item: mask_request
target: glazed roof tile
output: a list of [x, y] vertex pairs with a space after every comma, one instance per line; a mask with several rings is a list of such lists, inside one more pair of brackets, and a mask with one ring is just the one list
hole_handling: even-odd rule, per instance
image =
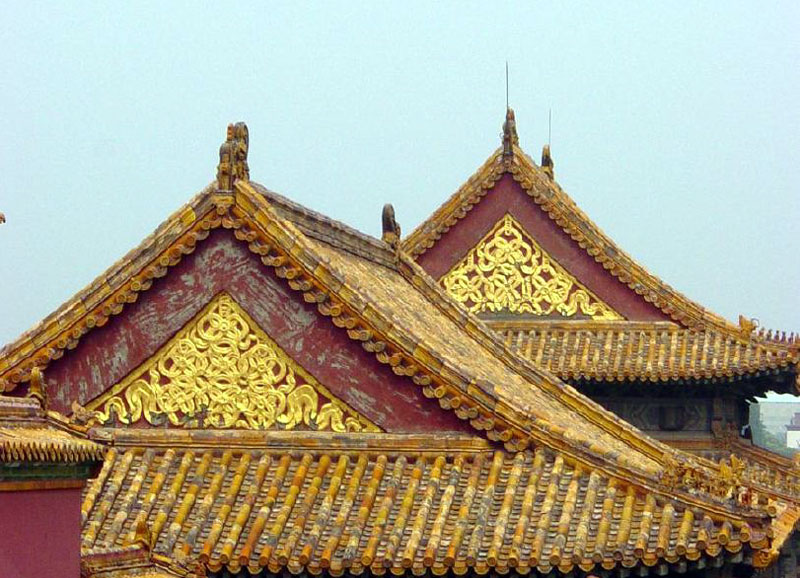
[[798, 360], [798, 350], [755, 337], [744, 340], [716, 330], [699, 331], [684, 329], [670, 323], [639, 323], [621, 322], [605, 323], [576, 321], [572, 322], [532, 322], [526, 325], [488, 322], [490, 326], [498, 332], [506, 344], [538, 366], [554, 373], [564, 380], [635, 381], [663, 382], [682, 379], [730, 378], [752, 375], [772, 370], [794, 370]]
[[[9, 388], [28, 378], [32, 367], [45, 367], [49, 360], [59, 358], [65, 349], [76, 346], [83, 334], [103, 324], [151, 286], [154, 279], [164, 275], [216, 227], [232, 228], [243, 241], [307, 300], [319, 303], [318, 309], [395, 371], [422, 386], [427, 394], [489, 436], [514, 446], [525, 447], [531, 439], [560, 446], [583, 460], [604, 462], [609, 469], [639, 472], [656, 480], [662, 467], [658, 461], [672, 450], [648, 438], [642, 438], [635, 429], [551, 376], [526, 364], [499, 343], [494, 334], [447, 299], [446, 295], [413, 261], [395, 253], [389, 266], [386, 245], [309, 211], [281, 202], [277, 211], [267, 197], [248, 182], [238, 181], [234, 194], [206, 190], [174, 214], [136, 249], [109, 270], [107, 280], [93, 282], [49, 318], [6, 349], [0, 359]], [[317, 231], [314, 237], [306, 236], [287, 216], [306, 221], [305, 228]]]
[[253, 435], [247, 444], [200, 434], [187, 446], [165, 438], [156, 446], [127, 446], [137, 440], [123, 431], [117, 440], [126, 442], [110, 451], [102, 474], [86, 489], [82, 508], [84, 553], [132, 542], [142, 522], [148, 526], [155, 554], [178, 560], [199, 560], [212, 571], [240, 569], [341, 574], [347, 572], [435, 573], [515, 569], [519, 572], [625, 567], [683, 562], [762, 549], [769, 543], [766, 519], [730, 517], [726, 519], [569, 463], [544, 448], [511, 454], [477, 438], [375, 434], [340, 437], [319, 434], [308, 439], [283, 434], [283, 444], [271, 447], [269, 437]]
[[444, 203], [403, 241], [402, 248], [415, 258], [429, 249], [473, 208], [492, 188], [502, 175], [508, 173], [558, 226], [617, 279], [677, 322], [677, 327], [664, 323], [618, 322], [614, 328], [603, 322], [585, 323], [575, 320], [573, 326], [558, 320], [541, 320], [491, 324], [501, 332], [505, 342], [545, 369], [552, 371], [564, 379], [578, 379], [662, 381], [685, 378], [729, 377], [755, 374], [767, 370], [789, 368], [796, 372], [800, 357], [800, 341], [796, 338], [736, 326], [684, 296], [637, 263], [609, 238], [576, 204], [552, 177], [552, 173], [536, 164], [521, 148], [514, 144], [511, 155], [504, 155], [501, 147]]
[[[315, 304], [318, 310], [398, 375], [405, 376], [445, 408], [513, 451], [533, 447], [548, 447], [564, 454], [564, 459], [611, 476], [634, 479], [657, 488], [664, 472], [673, 468], [676, 459], [683, 461], [689, 477], [704, 488], [695, 500], [725, 509], [738, 507], [715, 489], [716, 471], [648, 437], [554, 377], [520, 358], [499, 342], [496, 335], [446, 297], [445, 292], [410, 259], [386, 245], [257, 188], [247, 181], [236, 181], [234, 191], [217, 191], [209, 188], [176, 213], [124, 259], [109, 270], [107, 279], [93, 282], [44, 323], [4, 350], [0, 360], [8, 388], [29, 378], [32, 368], [43, 367], [79, 342], [81, 336], [119, 313], [194, 248], [215, 228], [227, 228], [306, 301]], [[683, 481], [673, 491], [695, 494]], [[313, 236], [302, 233], [303, 229], [315, 232]]]

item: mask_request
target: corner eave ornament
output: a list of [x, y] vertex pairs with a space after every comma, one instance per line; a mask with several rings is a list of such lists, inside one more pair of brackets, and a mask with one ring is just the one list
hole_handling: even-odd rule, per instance
[[226, 141], [220, 147], [219, 155], [220, 159], [217, 171], [217, 190], [231, 191], [236, 180], [249, 181], [249, 169], [247, 160], [249, 143], [249, 136], [248, 129], [245, 123], [240, 122], [228, 125]]

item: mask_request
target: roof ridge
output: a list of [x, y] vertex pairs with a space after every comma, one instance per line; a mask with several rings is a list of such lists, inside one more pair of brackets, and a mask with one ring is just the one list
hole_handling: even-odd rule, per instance
[[[470, 177], [427, 218], [415, 227], [402, 241], [402, 249], [414, 259], [432, 247], [435, 241], [448, 230], [450, 225], [466, 216], [468, 210], [461, 212], [459, 210], [467, 199], [474, 198], [473, 206], [483, 196], [506, 171], [506, 167], [503, 158], [503, 146], [496, 148], [493, 152]], [[446, 223], [436, 224], [437, 220], [442, 220]], [[463, 201], [457, 206], [456, 201]], [[451, 205], [454, 206], [448, 211]]]
[[[542, 201], [552, 204], [560, 201], [567, 208], [571, 209], [579, 219], [572, 229], [560, 223], [558, 218], [545, 208], [545, 212], [554, 221], [597, 261], [624, 284], [623, 276], [612, 268], [606, 267], [611, 252], [615, 257], [621, 257], [627, 266], [667, 294], [663, 298], [677, 300], [677, 305], [698, 310], [703, 321], [711, 321], [716, 328], [741, 336], [741, 329], [720, 316], [703, 307], [669, 285], [641, 265], [604, 233], [600, 227], [581, 209], [572, 197], [568, 195], [554, 179], [542, 178], [538, 173], [538, 168], [529, 158], [515, 155], [512, 166], [518, 166], [522, 169], [519, 174], [511, 171], [514, 178], [530, 196], [537, 200], [533, 185], [526, 186], [525, 179], [533, 173], [554, 195]], [[691, 327], [684, 319], [675, 316], [670, 310], [669, 303], [662, 303], [660, 295], [654, 290], [648, 295], [643, 295], [637, 291], [641, 296], [672, 318]], [[636, 290], [636, 278], [625, 283], [632, 289]], [[598, 238], [593, 239], [586, 236], [587, 230]], [[586, 248], [581, 241], [591, 243], [594, 247]], [[597, 247], [597, 240], [605, 247]], [[575, 238], [582, 233], [583, 239]]]
[[293, 218], [301, 216], [322, 224], [344, 234], [349, 238], [357, 242], [362, 243], [374, 250], [390, 256], [394, 253], [379, 239], [356, 229], [341, 221], [323, 214], [274, 191], [259, 183], [250, 180], [250, 185], [257, 191], [263, 195], [278, 209], [284, 209], [289, 211], [281, 211], [293, 222], [302, 228], [304, 233], [313, 235], [314, 231], [309, 230]]

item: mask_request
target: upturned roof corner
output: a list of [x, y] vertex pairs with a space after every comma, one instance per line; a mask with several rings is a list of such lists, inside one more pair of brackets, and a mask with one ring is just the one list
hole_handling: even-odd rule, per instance
[[226, 140], [220, 147], [219, 152], [220, 159], [217, 169], [217, 189], [221, 191], [231, 191], [236, 180], [249, 181], [249, 169], [247, 159], [249, 144], [249, 134], [247, 126], [244, 122], [239, 122], [228, 125]]

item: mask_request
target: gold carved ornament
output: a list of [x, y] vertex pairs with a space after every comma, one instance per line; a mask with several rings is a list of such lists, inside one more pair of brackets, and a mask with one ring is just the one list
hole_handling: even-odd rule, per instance
[[463, 304], [473, 313], [492, 312], [506, 312], [544, 316], [556, 313], [565, 316], [582, 315], [597, 320], [618, 320], [623, 318], [599, 299], [549, 256], [510, 214], [506, 214], [474, 248], [441, 279], [442, 285], [455, 300]]
[[299, 427], [316, 430], [351, 431], [381, 431], [331, 394], [272, 341], [229, 295], [222, 293], [210, 303], [154, 356], [119, 384], [89, 405], [102, 424], [118, 420], [124, 424], [134, 423], [143, 418], [150, 424], [159, 425], [167, 420], [174, 426], [263, 429], [274, 428], [289, 430]]

